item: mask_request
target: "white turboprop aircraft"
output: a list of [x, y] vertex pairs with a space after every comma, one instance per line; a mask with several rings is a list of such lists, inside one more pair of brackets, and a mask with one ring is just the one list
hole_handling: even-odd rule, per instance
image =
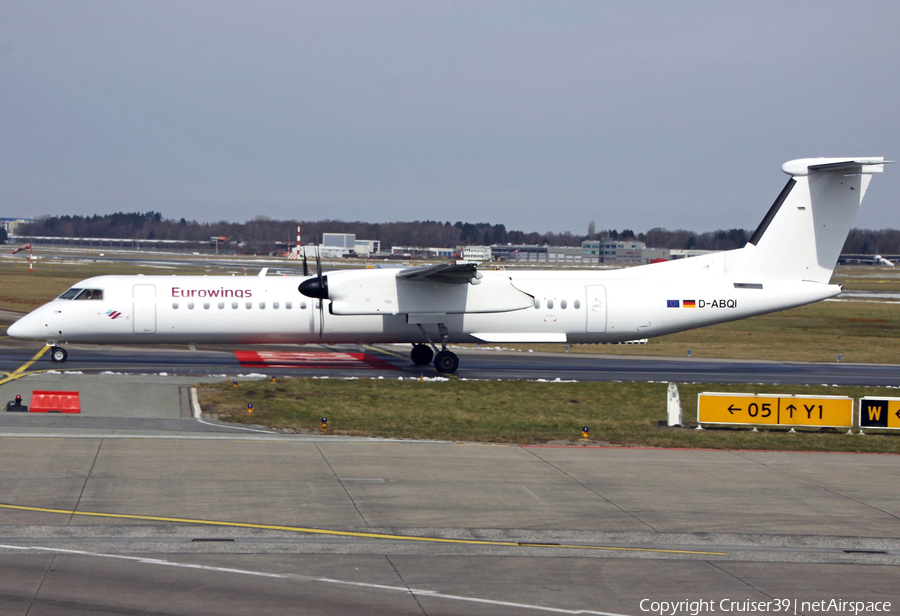
[[332, 271], [304, 277], [162, 276], [97, 276], [83, 281], [8, 327], [9, 337], [44, 341], [51, 346], [51, 360], [62, 363], [68, 356], [61, 343], [412, 343], [411, 360], [421, 366], [433, 361], [438, 372], [453, 373], [459, 365], [458, 357], [446, 348], [449, 342], [524, 343], [605, 343], [652, 337], [799, 306], [836, 296], [842, 289], [828, 281], [873, 173], [883, 172], [883, 157], [799, 159], [782, 165], [790, 179], [746, 245], [741, 249], [611, 271], [479, 271], [474, 263], [450, 263], [402, 269]]

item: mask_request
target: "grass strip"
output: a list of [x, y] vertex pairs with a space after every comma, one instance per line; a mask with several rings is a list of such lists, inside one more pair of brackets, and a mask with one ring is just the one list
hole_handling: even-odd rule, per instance
[[[900, 453], [900, 433], [849, 435], [840, 430], [800, 430], [790, 434], [787, 428], [762, 429], [755, 433], [748, 428], [719, 428], [715, 429], [669, 428], [663, 425], [666, 417], [666, 383], [596, 383], [383, 379], [342, 379], [281, 378], [277, 382], [263, 381], [198, 385], [202, 409], [224, 421], [265, 426], [291, 432], [319, 432], [321, 417], [328, 417], [330, 434], [495, 443], [615, 445], [655, 447]], [[828, 395], [900, 397], [896, 388], [693, 384], [679, 384], [684, 419], [695, 427], [697, 394], [702, 391]], [[590, 428], [590, 440], [580, 439], [583, 426]], [[252, 415], [246, 408], [253, 403]]]

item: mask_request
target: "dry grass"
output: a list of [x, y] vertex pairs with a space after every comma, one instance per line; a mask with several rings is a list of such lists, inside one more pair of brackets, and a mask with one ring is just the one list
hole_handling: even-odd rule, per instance
[[[659, 425], [666, 417], [666, 384], [654, 383], [553, 383], [496, 381], [345, 380], [303, 378], [241, 383], [236, 389], [227, 383], [200, 387], [202, 409], [230, 422], [263, 425], [289, 431], [319, 431], [321, 416], [328, 416], [331, 433], [367, 436], [508, 443], [580, 442], [582, 426], [590, 427], [590, 442], [637, 446], [729, 449], [900, 452], [900, 434], [853, 436], [833, 431], [788, 433], [785, 429], [765, 430], [755, 433], [747, 429], [694, 430], [689, 428], [673, 429]], [[692, 384], [679, 386], [686, 421], [696, 419], [696, 394], [703, 391], [790, 393], [810, 395], [887, 396], [896, 395], [896, 390], [878, 388], [803, 386], [745, 386]], [[253, 414], [247, 413], [247, 403], [255, 405]]]

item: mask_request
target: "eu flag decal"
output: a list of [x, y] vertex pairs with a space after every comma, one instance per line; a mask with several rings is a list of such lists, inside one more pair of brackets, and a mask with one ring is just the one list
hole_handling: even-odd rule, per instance
[[667, 300], [667, 308], [679, 308], [680, 304], [679, 300], [675, 299], [677, 300]]

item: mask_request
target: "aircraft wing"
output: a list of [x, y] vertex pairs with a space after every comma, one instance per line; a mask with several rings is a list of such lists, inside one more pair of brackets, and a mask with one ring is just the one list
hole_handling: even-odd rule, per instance
[[399, 271], [346, 270], [328, 274], [328, 297], [331, 301], [329, 309], [333, 315], [364, 315], [389, 314], [422, 315], [508, 312], [533, 307], [533, 296], [515, 287], [507, 274], [499, 272], [478, 273], [476, 263], [443, 263], [429, 266], [405, 268]]
[[441, 263], [428, 266], [406, 268], [397, 274], [397, 278], [410, 280], [456, 284], [461, 284], [465, 283], [478, 284], [483, 276], [477, 270], [477, 263]]

